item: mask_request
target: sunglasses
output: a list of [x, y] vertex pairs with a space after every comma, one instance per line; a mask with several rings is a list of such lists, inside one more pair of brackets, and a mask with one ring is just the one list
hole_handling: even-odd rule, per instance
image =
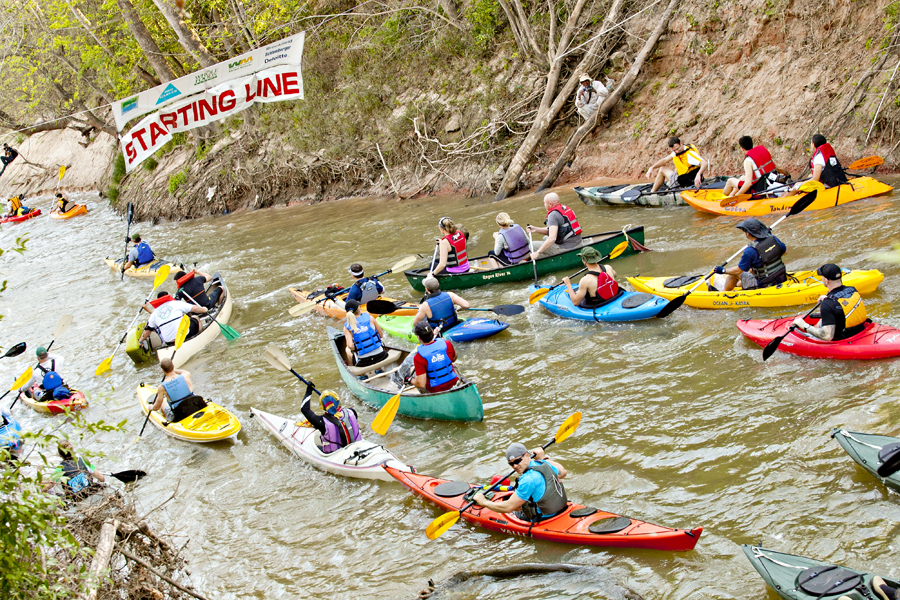
[[524, 458], [524, 456], [523, 456], [511, 461], [507, 461], [510, 466], [515, 466], [522, 462]]

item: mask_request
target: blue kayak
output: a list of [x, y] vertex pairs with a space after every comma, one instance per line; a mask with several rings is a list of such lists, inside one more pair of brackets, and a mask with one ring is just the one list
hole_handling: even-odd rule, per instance
[[0, 428], [0, 450], [7, 450], [14, 453], [20, 449], [22, 445], [21, 435], [21, 427], [17, 421], [13, 419], [7, 422], [5, 417], [0, 417], [0, 423], [4, 423]]
[[[618, 296], [608, 304], [592, 309], [577, 307], [573, 305], [567, 293], [565, 286], [560, 286], [551, 291], [539, 301], [542, 306], [550, 312], [560, 317], [578, 320], [602, 322], [615, 322], [634, 321], [654, 318], [668, 304], [669, 300], [650, 294], [621, 290]], [[533, 285], [529, 289], [530, 294], [539, 288]], [[577, 291], [578, 286], [574, 284], [573, 288]]]
[[[465, 319], [460, 319], [460, 323], [450, 329], [441, 332], [441, 336], [453, 342], [464, 342], [477, 340], [492, 336], [508, 328], [509, 324], [493, 319], [479, 318]], [[387, 334], [413, 342], [418, 343], [416, 336], [412, 331], [413, 316], [382, 315], [376, 318], [378, 322]]]

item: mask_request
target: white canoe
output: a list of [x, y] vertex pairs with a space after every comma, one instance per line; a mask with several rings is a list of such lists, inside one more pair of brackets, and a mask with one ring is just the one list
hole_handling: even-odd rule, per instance
[[316, 444], [319, 437], [315, 428], [300, 426], [294, 422], [256, 409], [251, 407], [251, 414], [279, 440], [283, 445], [300, 458], [323, 470], [336, 474], [354, 478], [375, 479], [395, 481], [381, 465], [391, 466], [396, 469], [407, 472], [414, 471], [383, 446], [361, 439], [330, 454], [323, 453]]
[[[176, 353], [173, 345], [161, 348], [156, 351], [158, 359], [170, 358], [174, 355], [173, 361], [175, 368], [179, 368], [213, 340], [220, 335], [220, 327], [206, 315], [201, 315], [200, 318], [204, 325], [204, 329], [196, 336], [185, 341], [181, 347]], [[220, 276], [217, 272], [214, 276], [222, 286], [224, 298], [217, 311], [213, 310], [212, 314], [219, 323], [227, 325], [232, 314], [232, 300], [229, 290]]]

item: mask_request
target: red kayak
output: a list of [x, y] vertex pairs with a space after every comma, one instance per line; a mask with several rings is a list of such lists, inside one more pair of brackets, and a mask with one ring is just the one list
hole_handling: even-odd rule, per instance
[[[694, 549], [703, 531], [702, 527], [690, 530], [668, 528], [569, 502], [565, 512], [534, 525], [511, 514], [501, 514], [475, 505], [462, 514], [464, 518], [486, 529], [506, 534], [569, 544], [650, 549], [673, 551], [685, 551]], [[417, 473], [404, 472], [385, 465], [387, 472], [412, 491], [447, 511], [458, 510], [469, 501], [468, 490], [480, 488], [469, 483], [439, 479]], [[511, 495], [511, 491], [496, 493], [492, 501], [501, 501]]]
[[[823, 341], [796, 330], [787, 335], [780, 345], [779, 350], [792, 354], [812, 358], [851, 359], [880, 359], [900, 356], [900, 329], [876, 323], [868, 322], [860, 333], [847, 339], [829, 342]], [[775, 338], [785, 334], [793, 322], [793, 317], [771, 320], [738, 320], [737, 326], [741, 333], [756, 344], [764, 347]], [[806, 320], [811, 324], [816, 324], [819, 320], [810, 318]]]
[[40, 215], [42, 211], [39, 209], [35, 209], [24, 215], [16, 217], [9, 217], [2, 219], [0, 219], [0, 223], [16, 223], [21, 222]]

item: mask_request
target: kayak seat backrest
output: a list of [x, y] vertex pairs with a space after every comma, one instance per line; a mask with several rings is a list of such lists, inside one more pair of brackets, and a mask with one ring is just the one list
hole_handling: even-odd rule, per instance
[[461, 496], [467, 493], [471, 488], [470, 484], [462, 481], [447, 481], [436, 486], [433, 490], [433, 492], [436, 496], [445, 498]]
[[354, 376], [359, 377], [376, 370], [381, 369], [395, 362], [399, 361], [402, 355], [401, 351], [395, 349], [387, 348], [387, 357], [383, 360], [375, 364], [363, 367], [358, 367], [347, 365], [346, 368]]
[[610, 517], [593, 522], [588, 528], [591, 533], [598, 534], [610, 534], [619, 532], [630, 526], [632, 522], [630, 518], [623, 516], [616, 517]]
[[207, 402], [200, 396], [192, 394], [180, 401], [173, 412], [173, 419], [175, 422], [179, 422], [199, 411], [204, 409], [207, 406]]
[[808, 594], [821, 598], [841, 595], [850, 591], [862, 584], [862, 578], [859, 574], [842, 567], [830, 565], [824, 565], [809, 568], [800, 573], [797, 579], [798, 588]]
[[900, 443], [891, 443], [882, 447], [878, 455], [880, 463], [877, 469], [878, 476], [887, 477], [900, 470]]
[[656, 298], [654, 295], [647, 293], [635, 293], [626, 298], [622, 303], [622, 308], [629, 309], [638, 307]]
[[667, 288], [676, 288], [691, 284], [701, 279], [703, 277], [698, 275], [692, 276], [683, 276], [670, 278], [664, 281], [663, 286]]

